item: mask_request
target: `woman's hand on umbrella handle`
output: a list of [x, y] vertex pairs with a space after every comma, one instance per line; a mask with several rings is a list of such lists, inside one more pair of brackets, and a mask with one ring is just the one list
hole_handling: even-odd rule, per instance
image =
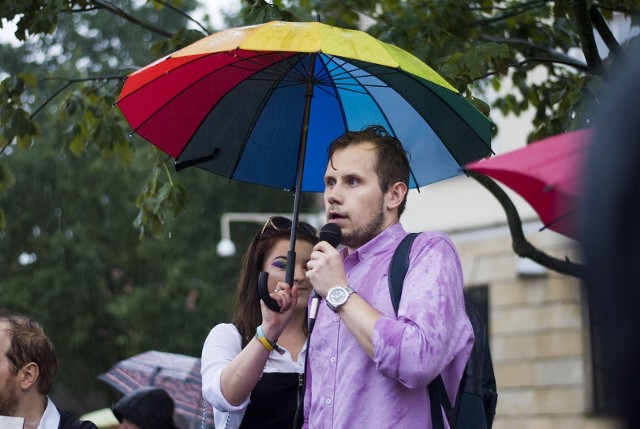
[[283, 282], [278, 282], [276, 289], [270, 296], [279, 306], [280, 310], [277, 312], [270, 310], [262, 300], [261, 303], [263, 320], [263, 330], [273, 330], [277, 337], [284, 329], [292, 317], [297, 304], [298, 296], [298, 286], [291, 287], [287, 284]]
[[259, 273], [258, 282], [258, 290], [260, 298], [265, 305], [272, 311], [276, 312], [280, 312], [279, 304], [271, 297], [268, 288], [268, 278], [269, 274], [263, 271]]

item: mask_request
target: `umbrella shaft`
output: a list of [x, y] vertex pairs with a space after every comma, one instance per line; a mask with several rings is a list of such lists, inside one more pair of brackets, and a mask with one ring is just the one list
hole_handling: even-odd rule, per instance
[[287, 257], [287, 266], [285, 276], [285, 281], [292, 287], [295, 267], [295, 246], [296, 240], [300, 201], [306, 149], [310, 114], [311, 103], [314, 91], [314, 73], [316, 57], [316, 53], [311, 53], [309, 66], [302, 127], [301, 132], [301, 139], [299, 147], [298, 164], [294, 194], [294, 206], [291, 233], [290, 248]]

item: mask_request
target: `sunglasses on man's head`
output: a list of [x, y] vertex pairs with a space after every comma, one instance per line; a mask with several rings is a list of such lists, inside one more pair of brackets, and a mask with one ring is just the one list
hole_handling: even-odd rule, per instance
[[[292, 221], [288, 218], [281, 216], [273, 216], [267, 220], [260, 233], [259, 239], [262, 239], [263, 234], [269, 227], [277, 231], [290, 231], [292, 227]], [[305, 222], [298, 222], [298, 229], [308, 235], [317, 236], [317, 230], [311, 225]]]

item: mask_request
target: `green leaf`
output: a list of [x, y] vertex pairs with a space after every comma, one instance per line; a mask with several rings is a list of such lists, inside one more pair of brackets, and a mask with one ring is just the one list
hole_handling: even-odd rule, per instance
[[75, 124], [71, 129], [71, 134], [73, 137], [69, 143], [69, 148], [72, 153], [76, 156], [81, 156], [85, 150], [87, 146], [87, 130], [84, 124]]
[[0, 191], [1, 191], [9, 187], [13, 187], [16, 183], [16, 179], [14, 175], [9, 167], [6, 162], [0, 160]]
[[23, 81], [26, 86], [32, 88], [36, 86], [37, 82], [38, 79], [36, 75], [32, 73], [18, 73], [17, 76]]

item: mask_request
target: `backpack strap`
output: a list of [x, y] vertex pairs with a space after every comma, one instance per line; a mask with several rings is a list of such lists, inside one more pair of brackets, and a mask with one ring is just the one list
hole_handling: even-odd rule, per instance
[[[404, 279], [409, 267], [409, 258], [412, 244], [418, 234], [416, 233], [409, 233], [400, 243], [393, 254], [388, 273], [388, 282], [392, 304], [395, 312], [397, 314], [402, 293]], [[429, 391], [432, 426], [433, 429], [444, 429], [444, 425], [441, 408], [441, 404], [444, 404], [445, 410], [451, 409], [451, 405], [445, 389], [443, 381], [439, 374], [428, 386], [428, 393]]]
[[388, 278], [388, 282], [393, 308], [397, 316], [397, 314], [402, 293], [403, 284], [409, 265], [409, 258], [412, 244], [418, 234], [416, 233], [410, 233], [405, 236], [396, 249], [393, 256], [389, 267]]

